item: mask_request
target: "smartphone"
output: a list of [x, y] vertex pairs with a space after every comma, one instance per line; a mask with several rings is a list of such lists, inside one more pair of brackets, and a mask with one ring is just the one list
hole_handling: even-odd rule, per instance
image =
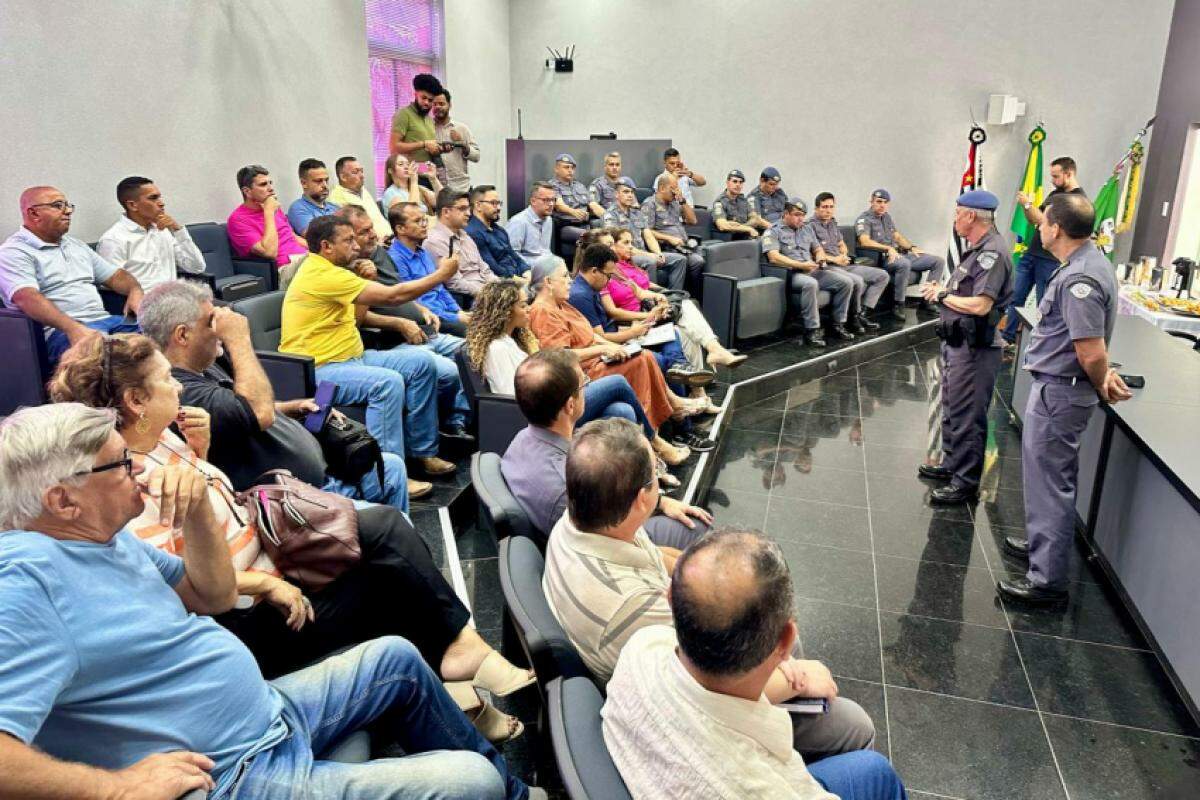
[[431, 162], [418, 162], [416, 166], [418, 173], [423, 174], [433, 171]]
[[456, 243], [456, 239], [452, 238], [449, 239], [448, 254], [449, 257], [453, 257]]
[[1143, 375], [1119, 374], [1119, 376], [1130, 389], [1140, 389], [1145, 387], [1145, 379]]

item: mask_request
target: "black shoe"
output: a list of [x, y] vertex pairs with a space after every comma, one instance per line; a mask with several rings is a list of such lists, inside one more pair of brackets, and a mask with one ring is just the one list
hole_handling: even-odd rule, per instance
[[445, 438], [466, 443], [473, 443], [476, 439], [470, 433], [466, 427], [460, 424], [448, 425], [440, 430], [440, 435]]
[[[880, 329], [880, 325], [872, 320], [865, 313], [859, 315], [857, 319], [858, 324], [864, 329], [868, 331], [875, 331]], [[873, 311], [873, 309], [868, 309], [868, 311]]]
[[957, 487], [952, 485], [934, 489], [930, 495], [930, 502], [935, 505], [954, 505], [966, 503], [975, 500], [977, 496], [977, 489], [965, 487]]
[[904, 306], [898, 305], [893, 307], [892, 314], [894, 318], [900, 321], [907, 321], [908, 318]]
[[680, 433], [672, 437], [671, 442], [674, 446], [686, 447], [695, 452], [710, 452], [716, 448], [716, 442], [703, 435], [692, 433]]
[[946, 468], [939, 465], [922, 464], [918, 466], [918, 474], [922, 477], [937, 480], [950, 480], [953, 476], [953, 472]]
[[835, 324], [830, 326], [829, 331], [831, 336], [836, 340], [850, 341], [855, 339], [855, 336], [851, 333], [841, 324]]
[[861, 317], [851, 317], [847, 320], [846, 327], [847, 330], [855, 334], [864, 334], [866, 330], [861, 321]]
[[1029, 556], [1029, 544], [1027, 539], [1014, 536], [1006, 536], [1002, 542], [1002, 546], [1005, 552], [1014, 557], [1027, 560]]
[[997, 592], [1004, 598], [1030, 604], [1049, 604], [1065, 602], [1068, 598], [1068, 591], [1034, 585], [1026, 576], [1012, 581], [998, 581], [997, 586]]
[[827, 344], [820, 329], [813, 329], [809, 330], [806, 330], [803, 336], [806, 344], [817, 347], [826, 347]]

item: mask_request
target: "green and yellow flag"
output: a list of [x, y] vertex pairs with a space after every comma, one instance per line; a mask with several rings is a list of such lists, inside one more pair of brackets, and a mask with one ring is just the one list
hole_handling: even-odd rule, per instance
[[1121, 190], [1120, 185], [1119, 172], [1114, 172], [1096, 196], [1093, 202], [1095, 212], [1094, 235], [1097, 248], [1112, 261], [1114, 257], [1118, 207]]
[[[1028, 140], [1031, 146], [1023, 174], [1019, 190], [1031, 199], [1034, 205], [1040, 207], [1043, 200], [1042, 176], [1043, 172], [1043, 143], [1046, 137], [1044, 129], [1039, 124], [1029, 135]], [[1013, 252], [1013, 262], [1018, 262], [1026, 250], [1033, 236], [1038, 235], [1036, 227], [1027, 221], [1022, 206], [1016, 205], [1010, 229], [1017, 236]]]

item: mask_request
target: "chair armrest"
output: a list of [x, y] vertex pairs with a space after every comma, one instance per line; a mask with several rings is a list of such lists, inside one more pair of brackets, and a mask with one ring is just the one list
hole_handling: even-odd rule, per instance
[[478, 448], [480, 452], [492, 452], [502, 455], [518, 432], [528, 426], [528, 422], [518, 406], [514, 397], [487, 392], [477, 395], [477, 430]]
[[273, 351], [257, 350], [256, 354], [271, 383], [277, 400], [287, 400], [311, 398], [315, 392], [316, 385], [314, 360], [310, 357]]
[[248, 257], [249, 258], [232, 258], [231, 263], [235, 274], [241, 274], [250, 275], [262, 278], [268, 291], [273, 291], [279, 289], [278, 278], [278, 268], [273, 260]]
[[124, 313], [124, 309], [126, 301], [126, 296], [118, 293], [110, 289], [99, 287], [99, 293], [106, 311], [110, 314], [116, 316], [122, 316]]
[[182, 270], [177, 270], [177, 278], [206, 284], [215, 294], [216, 290], [216, 276], [210, 273], [206, 272], [195, 273]]
[[732, 347], [735, 343], [736, 324], [737, 290], [738, 279], [733, 276], [710, 272], [702, 274], [703, 295], [702, 306], [703, 315], [709, 322], [721, 345], [725, 347]]
[[781, 279], [788, 286], [790, 282], [790, 277], [792, 270], [782, 266], [771, 264], [765, 261], [760, 263], [760, 271], [763, 277], [773, 277]]
[[474, 297], [467, 293], [449, 290], [449, 292], [459, 306], [461, 310], [468, 311], [473, 306]]

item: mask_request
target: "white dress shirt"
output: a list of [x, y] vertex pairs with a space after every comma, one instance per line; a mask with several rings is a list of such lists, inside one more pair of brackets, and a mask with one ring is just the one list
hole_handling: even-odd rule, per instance
[[715, 693], [698, 684], [676, 654], [677, 640], [674, 628], [658, 625], [640, 629], [626, 642], [607, 688], [607, 699], [601, 711], [603, 736], [608, 750], [634, 800], [645, 798], [670, 798], [674, 800], [746, 800], [751, 797], [778, 800], [839, 800], [826, 790], [809, 773], [801, 756], [793, 749], [793, 728], [787, 711], [773, 706], [762, 696], [756, 701]]
[[203, 256], [184, 226], [173, 232], [153, 225], [145, 229], [126, 216], [122, 216], [99, 240], [97, 251], [107, 262], [124, 269], [135, 277], [145, 292], [159, 284], [177, 278], [177, 269], [190, 273], [201, 273], [206, 269]]
[[511, 335], [500, 337], [490, 343], [483, 367], [484, 378], [493, 393], [515, 397], [515, 372], [528, 355]]

